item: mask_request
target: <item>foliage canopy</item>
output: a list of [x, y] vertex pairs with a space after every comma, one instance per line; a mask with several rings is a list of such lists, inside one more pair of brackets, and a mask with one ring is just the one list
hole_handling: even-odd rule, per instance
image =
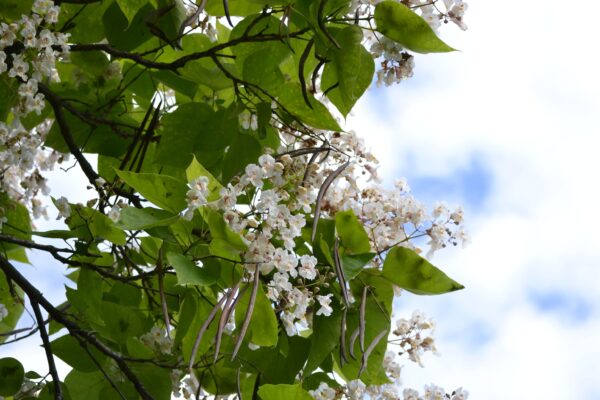
[[[184, 396], [227, 395], [264, 400], [326, 398], [328, 388], [341, 396], [365, 386], [384, 387], [397, 378], [386, 355], [392, 333], [412, 347], [402, 348], [414, 362], [433, 345], [425, 339], [416, 344], [412, 336], [432, 327], [418, 314], [403, 331], [391, 325], [394, 290], [400, 288], [421, 295], [436, 295], [464, 288], [421, 256], [414, 239], [427, 236], [431, 252], [462, 240], [462, 212], [438, 207], [430, 217], [401, 182], [393, 191], [366, 184], [360, 174], [376, 179], [376, 161], [353, 132], [345, 132], [342, 122], [377, 76], [387, 84], [411, 76], [412, 51], [421, 53], [453, 51], [434, 34], [423, 8], [409, 1], [355, 2], [344, 0], [203, 0], [193, 4], [179, 0], [3, 0], [0, 6], [0, 238], [0, 344], [20, 340], [26, 334], [39, 332], [49, 366], [26, 372], [16, 358], [0, 358], [0, 396], [7, 398], [121, 399], [170, 399], [173, 392]], [[28, 262], [26, 249], [44, 252], [66, 266], [70, 283], [64, 304], [52, 304], [21, 272]], [[89, 202], [81, 205], [57, 194], [48, 203], [43, 171], [66, 161], [72, 156], [87, 178]], [[37, 231], [34, 222], [50, 203], [64, 223], [59, 230]], [[30, 330], [16, 329], [28, 303], [37, 325]], [[63, 380], [58, 375], [53, 357], [61, 359], [72, 368]], [[446, 0], [447, 13], [435, 18], [462, 18]]]

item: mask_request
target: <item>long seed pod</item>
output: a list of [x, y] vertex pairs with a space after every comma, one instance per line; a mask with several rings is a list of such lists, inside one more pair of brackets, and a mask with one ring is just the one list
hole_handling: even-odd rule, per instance
[[365, 339], [366, 319], [366, 304], [368, 287], [365, 285], [363, 289], [360, 307], [359, 312], [359, 331], [360, 339], [359, 343], [361, 352], [363, 353], [365, 352], [364, 343]]
[[215, 317], [218, 310], [224, 302], [228, 296], [224, 295], [221, 298], [213, 308], [207, 318], [204, 322], [199, 330], [195, 340], [190, 359], [188, 366], [188, 369], [191, 375], [192, 371], [195, 360], [196, 353], [198, 349], [204, 334]]
[[387, 329], [385, 329], [379, 333], [373, 340], [369, 345], [364, 353], [363, 353], [361, 361], [361, 365], [358, 373], [358, 377], [360, 377], [362, 373], [367, 366], [368, 358], [376, 346], [387, 333]]
[[345, 362], [346, 364], [348, 361], [346, 355], [347, 350], [346, 349], [346, 326], [347, 308], [343, 308], [340, 329], [340, 365], [343, 366]]
[[238, 399], [238, 400], [242, 400], [241, 387], [241, 381], [240, 377], [241, 373], [241, 366], [239, 366], [237, 370], [236, 379], [236, 391]]
[[213, 362], [216, 363], [218, 358], [223, 333], [225, 326], [227, 323], [231, 308], [234, 301], [235, 295], [238, 290], [241, 283], [241, 280], [233, 286], [230, 290], [227, 297], [223, 310], [220, 317], [218, 327], [215, 338], [215, 349]]
[[231, 359], [233, 361], [236, 357], [239, 350], [241, 346], [249, 325], [252, 315], [257, 295], [259, 283], [259, 267], [258, 263], [255, 267], [254, 274], [253, 286], [245, 316], [240, 332], [239, 338], [235, 344]]
[[351, 357], [355, 360], [357, 359], [354, 353], [354, 347], [359, 334], [359, 328], [356, 328], [355, 330], [350, 337], [350, 342], [349, 353]]
[[228, 22], [231, 27], [233, 27], [234, 26], [232, 21], [229, 9], [228, 0], [223, 0], [223, 6], [225, 15]]
[[324, 182], [321, 187], [317, 196], [315, 212], [313, 223], [312, 233], [311, 238], [311, 242], [314, 242], [316, 234], [318, 222], [322, 205], [322, 201], [325, 194], [327, 190], [331, 184], [337, 177], [351, 162], [347, 162], [341, 166], [329, 175]]
[[206, 6], [207, 0], [202, 0], [201, 4], [197, 6], [197, 8], [195, 12], [184, 20], [180, 26], [179, 30], [178, 31], [178, 37], [182, 36], [184, 32], [186, 27], [192, 25], [198, 18]]
[[301, 85], [302, 93], [305, 102], [310, 109], [313, 109], [313, 107], [308, 96], [306, 83], [304, 73], [304, 67], [314, 43], [314, 39], [310, 39], [305, 48], [300, 58], [298, 71], [299, 75], [299, 81]]
[[318, 11], [317, 19], [318, 24], [320, 28], [328, 39], [332, 42], [337, 49], [341, 49], [340, 45], [327, 29], [323, 15], [323, 13], [327, 0], [321, 0]]
[[343, 271], [343, 267], [339, 258], [339, 239], [336, 237], [334, 245], [334, 261], [336, 273], [339, 283], [343, 298], [345, 306], [349, 307], [350, 304], [347, 290], [345, 277]]

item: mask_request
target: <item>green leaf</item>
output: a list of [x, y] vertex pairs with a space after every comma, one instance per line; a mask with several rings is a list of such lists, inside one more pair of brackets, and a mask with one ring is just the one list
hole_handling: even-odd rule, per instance
[[342, 49], [333, 48], [329, 50], [328, 56], [333, 55], [333, 62], [325, 64], [323, 75], [322, 90], [327, 90], [337, 83], [338, 87], [328, 92], [327, 96], [344, 116], [347, 116], [356, 102], [363, 94], [372, 82], [375, 66], [373, 58], [362, 44], [362, 32], [358, 26], [350, 26], [344, 29], [332, 32]]
[[145, 4], [149, 3], [148, 0], [116, 0], [116, 2], [119, 6], [121, 10], [128, 20], [130, 23], [137, 13]]
[[[244, 340], [248, 340], [254, 344], [267, 347], [276, 345], [278, 340], [278, 323], [271, 303], [265, 293], [263, 285], [261, 283], [257, 292], [257, 296], [249, 327], [248, 337]], [[242, 325], [247, 310], [251, 292], [251, 288], [248, 288], [238, 302], [235, 313], [236, 325], [239, 329]]]
[[62, 3], [59, 16], [59, 21], [57, 26], [64, 26], [70, 20], [69, 31], [70, 36], [69, 40], [73, 43], [94, 43], [99, 42], [105, 37], [104, 26], [102, 19], [104, 13], [111, 3], [107, 1], [101, 1], [103, 2], [89, 3], [84, 7], [78, 4]]
[[249, 368], [248, 371], [254, 373], [257, 371], [261, 373], [261, 382], [269, 382], [273, 384], [283, 383], [284, 384], [291, 384], [295, 383], [296, 378], [306, 361], [308, 354], [310, 344], [308, 339], [298, 336], [287, 337], [283, 329], [279, 336], [278, 346], [270, 348], [262, 347], [256, 350], [251, 350], [243, 345], [240, 351], [240, 360], [246, 360], [257, 369]]
[[377, 30], [390, 39], [395, 41], [408, 49], [418, 53], [427, 53], [450, 52], [455, 50], [439, 39], [426, 21], [405, 5], [395, 1], [389, 0], [380, 2], [376, 6], [374, 16], [377, 26]]
[[306, 377], [303, 381], [302, 385], [304, 389], [309, 390], [316, 390], [322, 382], [326, 382], [330, 388], [336, 388], [340, 387], [340, 384], [330, 377], [330, 376], [323, 372], [316, 372]]
[[8, 115], [11, 109], [17, 102], [19, 98], [18, 91], [18, 83], [14, 78], [10, 78], [7, 74], [0, 74], [0, 93], [3, 93], [4, 95], [0, 97], [0, 121], [6, 121]]
[[33, 0], [2, 0], [0, 3], [0, 15], [4, 18], [13, 19], [17, 19], [24, 15], [29, 15], [31, 11]]
[[278, 101], [287, 113], [293, 117], [315, 128], [329, 130], [340, 131], [341, 129], [338, 123], [328, 110], [322, 103], [318, 101], [309, 93], [308, 96], [311, 106], [310, 108], [304, 100], [300, 84], [290, 82], [283, 85], [277, 90]]
[[186, 170], [186, 176], [189, 183], [201, 176], [207, 177], [209, 181], [208, 186], [209, 194], [207, 197], [208, 202], [216, 200], [220, 197], [220, 192], [223, 187], [219, 181], [201, 164], [197, 160], [194, 156], [190, 164]]
[[213, 239], [221, 239], [229, 244], [233, 248], [239, 251], [246, 251], [247, 246], [241, 236], [237, 233], [233, 231], [225, 221], [221, 213], [206, 207], [204, 207], [199, 210], [203, 218], [208, 225]]
[[368, 236], [362, 225], [352, 210], [336, 212], [335, 221], [336, 230], [347, 253], [353, 254], [366, 253], [370, 252], [370, 244]]
[[[256, 13], [260, 12], [264, 5], [259, 2], [254, 3], [252, 2], [241, 0], [230, 0], [229, 3], [229, 12], [231, 16], [245, 16]], [[212, 1], [207, 3], [206, 8], [207, 13], [212, 16], [222, 17], [225, 16], [223, 2]]]
[[0, 396], [11, 396], [19, 390], [23, 381], [25, 373], [23, 366], [19, 361], [13, 358], [8, 357], [0, 359]]
[[[107, 125], [99, 125], [92, 127], [71, 114], [67, 113], [65, 117], [74, 141], [85, 153], [94, 153], [114, 157], [119, 157], [125, 153], [129, 144], [128, 140], [117, 134]], [[58, 125], [54, 123], [45, 141], [45, 146], [48, 146], [60, 152], [69, 153], [69, 149], [63, 138]]]
[[[65, 385], [68, 389], [73, 399], [99, 400], [106, 398], [119, 398], [117, 393], [112, 388], [109, 383], [99, 370], [98, 371], [87, 373], [75, 370], [73, 370], [65, 377]], [[110, 397], [102, 397], [101, 394], [103, 390], [107, 390], [112, 389], [113, 391]]]
[[105, 329], [100, 330], [104, 336], [111, 338], [115, 342], [124, 345], [129, 337], [138, 337], [144, 334], [150, 330], [153, 322], [137, 307], [130, 307], [108, 301], [103, 301], [100, 307], [101, 312], [101, 316], [105, 324]]
[[62, 360], [74, 369], [83, 372], [94, 372], [99, 369], [90, 355], [102, 366], [106, 361], [106, 356], [99, 352], [92, 346], [87, 346], [88, 353], [85, 349], [81, 347], [78, 341], [73, 337], [69, 335], [65, 335], [54, 340], [51, 343], [53, 354]]
[[161, 141], [157, 151], [157, 161], [166, 164], [186, 168], [192, 160], [192, 156], [198, 152], [221, 151], [233, 143], [239, 130], [238, 113], [236, 106], [214, 112], [207, 104], [194, 102], [180, 105], [177, 110], [166, 115], [161, 122]]
[[324, 361], [339, 344], [340, 334], [341, 312], [337, 306], [333, 303], [332, 307], [334, 310], [331, 316], [327, 317], [323, 315], [313, 316], [313, 332], [310, 338], [310, 351], [306, 365], [303, 373], [308, 374], [315, 370]]
[[165, 226], [169, 225], [179, 217], [170, 212], [159, 209], [148, 207], [141, 209], [133, 207], [126, 207], [121, 210], [119, 222], [116, 225], [122, 228], [129, 230], [143, 230], [158, 226]]
[[168, 252], [167, 255], [168, 262], [172, 265], [176, 272], [178, 284], [184, 286], [190, 285], [201, 286], [205, 286], [213, 284], [216, 281], [215, 277], [210, 274], [203, 268], [198, 266], [190, 259], [184, 255], [172, 252]]
[[105, 215], [94, 209], [77, 204], [69, 204], [72, 211], [70, 217], [66, 221], [72, 232], [78, 237], [86, 241], [92, 241], [107, 240], [118, 245], [124, 245], [126, 241], [126, 236], [124, 231], [116, 227], [113, 221]]
[[111, 45], [122, 50], [132, 50], [153, 37], [146, 25], [146, 19], [155, 9], [148, 3], [137, 12], [130, 22], [127, 17], [116, 2], [112, 2], [103, 15], [103, 20], [106, 37]]
[[244, 134], [240, 134], [231, 146], [225, 156], [223, 163], [222, 182], [228, 182], [235, 176], [243, 172], [246, 166], [251, 163], [257, 163], [259, 157], [262, 153], [262, 147], [259, 141], [250, 135]]
[[354, 279], [373, 258], [377, 254], [373, 253], [363, 253], [354, 255], [346, 254], [341, 254], [341, 260], [344, 273], [346, 279], [350, 280]]
[[260, 386], [258, 393], [262, 400], [278, 400], [282, 399], [291, 400], [313, 400], [312, 396], [306, 391], [299, 384], [293, 385], [280, 384], [278, 385], [267, 384]]
[[[0, 218], [5, 217], [7, 220], [2, 225], [0, 232], [6, 235], [25, 240], [31, 240], [31, 221], [27, 208], [21, 204], [8, 198], [5, 193], [0, 193]], [[0, 242], [0, 251], [8, 258], [16, 261], [29, 263], [24, 248], [12, 243]]]
[[151, 202], [164, 209], [174, 213], [178, 213], [187, 207], [186, 194], [188, 189], [186, 183], [170, 176], [152, 173], [138, 173], [117, 170], [116, 173], [123, 181], [134, 189]]
[[[393, 295], [393, 289], [390, 282], [380, 276], [380, 272], [376, 270], [363, 270], [358, 279], [353, 280], [350, 284], [353, 296], [360, 300], [364, 285], [368, 285], [365, 319], [365, 348], [384, 330], [389, 332]], [[387, 347], [387, 336], [375, 346], [369, 357], [366, 368], [360, 378], [366, 385], [379, 385], [390, 382], [383, 367], [383, 360]], [[356, 379], [361, 365], [361, 353], [358, 339], [354, 347], [354, 353], [357, 357], [357, 361], [348, 356], [348, 361], [341, 369], [345, 378], [350, 379]], [[357, 308], [349, 309], [347, 316], [346, 343], [350, 347], [350, 337], [359, 325], [359, 312]], [[339, 357], [335, 356], [335, 361], [339, 366]]]
[[383, 268], [383, 276], [398, 286], [413, 293], [423, 295], [429, 295], [442, 294], [462, 289], [465, 287], [450, 278], [443, 272], [413, 251], [404, 247], [397, 246], [391, 250], [386, 256]]
[[257, 51], [245, 58], [243, 65], [243, 79], [247, 82], [260, 86], [268, 90], [274, 89], [283, 84], [284, 82], [284, 78], [279, 66], [282, 60], [281, 55], [268, 48]]
[[177, 42], [179, 38], [179, 29], [186, 17], [186, 9], [182, 0], [154, 0], [157, 4], [157, 9], [146, 18], [146, 24], [150, 29], [152, 33], [163, 41], [167, 42], [172, 47], [177, 48], [178, 46]]

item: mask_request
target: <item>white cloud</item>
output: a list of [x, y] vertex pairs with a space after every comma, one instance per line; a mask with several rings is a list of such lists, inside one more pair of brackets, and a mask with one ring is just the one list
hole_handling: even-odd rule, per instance
[[[415, 78], [391, 89], [373, 91], [359, 105], [349, 123], [365, 139], [383, 163], [380, 170], [388, 182], [399, 174], [411, 177], [445, 177], [449, 179], [476, 155], [491, 175], [489, 196], [482, 211], [465, 204], [473, 243], [467, 250], [440, 252], [433, 261], [467, 287], [464, 292], [431, 298], [406, 295], [397, 301], [401, 313], [408, 314], [418, 306], [439, 321], [438, 334], [442, 358], [428, 358], [424, 371], [409, 365], [404, 369], [405, 384], [418, 386], [434, 381], [450, 389], [463, 385], [472, 391], [472, 397], [491, 400], [508, 398], [593, 399], [600, 397], [594, 377], [600, 325], [596, 320], [600, 298], [600, 283], [597, 272], [600, 254], [597, 230], [600, 220], [598, 211], [600, 158], [596, 154], [600, 145], [600, 79], [597, 71], [595, 19], [600, 9], [599, 2], [583, 1], [574, 6], [563, 2], [536, 0], [511, 5], [494, 2], [471, 2], [466, 18], [470, 29], [465, 34], [452, 29], [442, 36], [461, 53], [417, 57]], [[589, 315], [583, 319], [567, 306], [544, 310], [532, 299], [538, 294], [549, 296], [560, 293], [562, 300], [584, 305]]]

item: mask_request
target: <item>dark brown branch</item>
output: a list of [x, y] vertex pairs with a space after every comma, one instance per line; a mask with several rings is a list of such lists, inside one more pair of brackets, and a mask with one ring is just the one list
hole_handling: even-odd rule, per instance
[[55, 400], [62, 400], [63, 398], [62, 388], [54, 360], [50, 342], [43, 317], [38, 303], [34, 299], [30, 298], [35, 317], [42, 341], [48, 364], [48, 367], [54, 383]]
[[95, 181], [99, 176], [88, 161], [84, 156], [75, 142], [70, 129], [63, 112], [63, 105], [61, 99], [45, 85], [39, 83], [38, 87], [39, 91], [44, 95], [46, 99], [51, 105], [54, 111], [55, 117], [59, 127], [62, 136], [69, 150], [77, 160], [82, 170], [92, 185], [95, 186]]
[[[78, 162], [82, 170], [88, 179], [92, 186], [96, 186], [95, 181], [99, 176], [85, 157], [75, 142], [70, 129], [63, 112], [63, 100], [53, 92], [44, 84], [39, 84], [38, 89], [45, 97], [51, 105], [54, 111], [56, 121], [57, 121], [61, 135], [70, 151]], [[115, 189], [113, 189], [115, 193], [128, 199], [137, 207], [142, 208], [140, 198], [133, 194]]]
[[16, 268], [2, 256], [0, 256], [0, 269], [5, 273], [6, 277], [16, 283], [27, 295], [31, 300], [44, 308], [51, 318], [65, 326], [71, 335], [80, 337], [95, 347], [102, 353], [114, 360], [120, 369], [133, 385], [143, 400], [154, 400], [145, 388], [139, 379], [133, 372], [121, 354], [113, 350], [100, 340], [91, 332], [83, 330], [80, 326], [66, 317], [65, 314], [53, 306], [36, 287], [31, 284], [24, 276], [20, 274]]
[[[174, 71], [185, 66], [188, 62], [204, 58], [215, 57], [219, 56], [218, 51], [235, 46], [242, 43], [255, 42], [279, 41], [285, 39], [283, 35], [269, 34], [262, 34], [251, 36], [243, 36], [215, 46], [202, 52], [197, 52], [186, 55], [168, 63], [151, 61], [136, 53], [132, 53], [114, 48], [108, 44], [76, 44], [71, 46], [71, 51], [103, 51], [116, 58], [130, 59], [140, 65], [154, 69], [161, 69]], [[289, 37], [298, 37], [309, 31], [309, 27], [289, 34]]]

